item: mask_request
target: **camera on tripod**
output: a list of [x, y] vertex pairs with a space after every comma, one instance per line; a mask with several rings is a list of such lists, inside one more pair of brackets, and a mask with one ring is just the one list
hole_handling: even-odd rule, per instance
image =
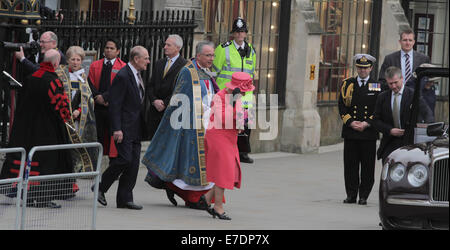
[[3, 48], [14, 51], [20, 51], [20, 47], [22, 47], [24, 51], [28, 51], [32, 54], [36, 54], [39, 53], [40, 49], [40, 46], [38, 42], [34, 41], [26, 43], [16, 43], [0, 41], [0, 48]]

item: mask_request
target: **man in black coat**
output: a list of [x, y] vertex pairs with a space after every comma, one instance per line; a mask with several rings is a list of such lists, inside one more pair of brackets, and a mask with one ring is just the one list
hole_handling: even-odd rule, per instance
[[414, 33], [410, 28], [401, 32], [399, 41], [401, 48], [401, 50], [392, 53], [386, 56], [385, 57], [379, 73], [379, 81], [385, 84], [386, 83], [385, 76], [385, 72], [387, 68], [391, 66], [395, 66], [401, 69], [403, 78], [405, 83], [414, 77], [413, 74], [418, 66], [424, 63], [430, 63], [430, 59], [428, 56], [421, 53], [413, 50], [413, 47], [415, 43], [415, 37]]
[[[16, 113], [12, 128], [11, 135], [8, 147], [23, 147], [27, 153], [35, 146], [63, 144], [69, 143], [69, 137], [65, 123], [70, 120], [69, 101], [62, 84], [54, 70], [59, 66], [60, 56], [56, 50], [51, 49], [46, 52], [44, 61], [40, 64], [40, 68], [33, 74], [26, 78], [24, 82], [23, 87], [18, 90], [23, 98], [18, 101]], [[73, 196], [73, 182], [65, 180], [54, 180], [50, 181], [30, 182], [30, 187], [28, 195], [28, 205], [40, 207], [58, 208], [62, 207], [51, 201], [57, 199], [62, 199]], [[30, 176], [36, 176], [71, 173], [73, 168], [70, 152], [66, 150], [59, 150], [55, 151], [43, 151], [35, 153], [31, 163]], [[15, 178], [19, 176], [20, 154], [15, 153], [13, 154], [8, 154], [5, 161], [0, 175], [0, 179], [9, 178]]]
[[371, 55], [365, 54], [357, 54], [354, 58], [358, 76], [349, 78], [344, 81], [342, 85], [338, 103], [340, 115], [343, 122], [342, 133], [342, 138], [344, 138], [344, 170], [345, 186], [347, 197], [343, 203], [355, 203], [359, 192], [359, 205], [366, 205], [368, 197], [374, 184], [374, 178], [376, 147], [376, 141], [378, 138], [378, 132], [369, 124], [372, 119], [375, 105], [378, 94], [381, 93], [381, 84], [370, 78], [370, 73], [376, 60]]
[[176, 77], [181, 69], [187, 62], [179, 53], [183, 46], [183, 41], [181, 37], [175, 34], [176, 35], [169, 35], [165, 42], [164, 51], [166, 57], [157, 61], [153, 70], [151, 79], [147, 88], [147, 95], [151, 103], [148, 116], [149, 135], [151, 140], [157, 129], [164, 113], [164, 112], [170, 101], [175, 84]]
[[140, 210], [142, 206], [138, 205], [133, 202], [133, 189], [135, 185], [138, 172], [141, 148], [141, 141], [144, 127], [143, 111], [143, 101], [145, 94], [141, 71], [146, 70], [147, 66], [150, 62], [148, 50], [141, 46], [136, 46], [131, 49], [129, 63], [119, 71], [113, 81], [109, 91], [109, 111], [111, 122], [111, 129], [118, 153], [117, 157], [111, 159], [109, 166], [102, 176], [102, 180], [99, 187], [99, 196], [98, 201], [103, 205], [107, 205], [104, 193], [106, 193], [116, 179], [120, 176], [116, 199], [117, 207]]
[[[377, 153], [378, 159], [382, 159], [384, 165], [385, 160], [390, 153], [400, 147], [404, 146], [404, 133], [407, 128], [414, 125], [409, 123], [411, 112], [414, 90], [405, 86], [403, 82], [402, 72], [400, 68], [393, 66], [386, 69], [385, 77], [389, 90], [385, 91], [379, 95], [375, 107], [374, 118], [371, 124], [380, 132], [383, 134]], [[422, 97], [419, 98], [419, 114], [418, 121], [428, 123], [433, 122], [434, 119], [428, 106]]]

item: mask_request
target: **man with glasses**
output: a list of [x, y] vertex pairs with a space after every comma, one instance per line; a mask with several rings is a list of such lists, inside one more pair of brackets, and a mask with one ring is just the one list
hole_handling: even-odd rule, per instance
[[24, 54], [22, 46], [20, 50], [14, 53], [16, 58], [20, 61], [23, 66], [25, 76], [29, 75], [33, 73], [39, 69], [39, 64], [43, 61], [43, 56], [48, 50], [53, 49], [57, 50], [60, 54], [61, 60], [60, 64], [66, 65], [67, 63], [64, 55], [61, 51], [57, 49], [58, 39], [57, 35], [54, 32], [48, 31], [42, 34], [39, 40], [40, 48], [41, 48], [40, 53], [36, 55], [33, 62], [26, 58]]
[[[174, 91], [170, 103], [165, 111], [160, 124], [143, 158], [142, 162], [149, 170], [145, 180], [152, 186], [165, 189], [168, 199], [173, 205], [178, 206], [173, 194], [176, 194], [184, 200], [187, 207], [195, 209], [206, 209], [207, 205], [204, 194], [214, 186], [206, 181], [206, 170], [204, 150], [204, 138], [212, 98], [219, 90], [210, 70], [214, 57], [214, 44], [209, 41], [200, 41], [196, 47], [196, 58], [186, 64], [180, 71], [176, 80]], [[151, 183], [161, 183], [160, 187], [157, 187]], [[181, 124], [176, 122], [181, 118]]]

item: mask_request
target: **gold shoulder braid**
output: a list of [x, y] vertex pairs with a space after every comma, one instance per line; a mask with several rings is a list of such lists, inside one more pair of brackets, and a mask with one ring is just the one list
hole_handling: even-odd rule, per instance
[[[344, 103], [344, 104], [346, 107], [350, 107], [351, 106], [353, 90], [354, 90], [353, 85], [354, 87], [353, 83], [351, 83], [347, 86], [347, 81], [349, 79], [345, 79], [343, 84], [341, 88], [341, 95], [343, 99]], [[346, 89], [346, 85], [347, 87]]]
[[198, 156], [200, 172], [200, 181], [202, 186], [208, 185], [206, 178], [206, 165], [204, 143], [204, 139], [205, 133], [203, 128], [202, 115], [202, 106], [201, 85], [200, 80], [197, 71], [190, 59], [186, 65], [189, 70], [191, 74], [192, 80], [193, 97], [194, 113], [195, 120], [192, 122], [195, 122], [195, 127], [197, 135], [198, 151]]
[[[78, 148], [77, 150], [81, 158], [82, 167], [81, 171], [84, 172], [89, 172], [93, 171], [92, 161], [91, 160], [86, 148]], [[72, 116], [71, 117], [71, 118], [68, 122], [71, 127], [67, 126], [67, 124], [66, 123], [66, 128], [68, 132], [70, 139], [73, 144], [82, 143], [82, 141], [75, 128], [74, 122]], [[57, 74], [59, 78], [63, 83], [66, 94], [69, 93], [70, 95], [70, 79], [65, 72], [64, 68], [60, 65], [56, 70], [56, 74]], [[72, 114], [71, 100], [71, 96], [68, 96], [70, 114]]]

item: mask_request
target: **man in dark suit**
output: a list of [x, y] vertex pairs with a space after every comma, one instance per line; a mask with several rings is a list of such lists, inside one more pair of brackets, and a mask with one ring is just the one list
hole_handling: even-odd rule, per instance
[[15, 57], [20, 61], [23, 66], [24, 70], [24, 75], [26, 76], [32, 74], [40, 68], [39, 64], [43, 61], [43, 56], [48, 50], [53, 49], [57, 50], [60, 54], [61, 60], [60, 64], [64, 65], [67, 64], [64, 53], [57, 49], [58, 41], [58, 37], [54, 32], [48, 31], [42, 34], [39, 41], [40, 49], [40, 54], [37, 54], [35, 58], [31, 60], [27, 59], [24, 54], [22, 46], [20, 49], [21, 50], [14, 53]]
[[[405, 130], [410, 126], [415, 126], [409, 123], [414, 92], [411, 88], [405, 87], [401, 69], [394, 66], [386, 68], [385, 77], [389, 90], [385, 91], [378, 96], [375, 108], [374, 117], [373, 121], [371, 123], [377, 130], [383, 134], [377, 153], [378, 159], [382, 159], [383, 165], [387, 156], [393, 151], [400, 147], [404, 146], [404, 142], [403, 138]], [[418, 121], [428, 123], [433, 122], [431, 111], [421, 96], [419, 102], [419, 116]]]
[[382, 83], [386, 83], [385, 76], [385, 72], [387, 68], [391, 66], [395, 66], [401, 69], [403, 78], [405, 83], [409, 81], [413, 77], [413, 73], [421, 64], [426, 63], [430, 63], [430, 59], [428, 56], [421, 53], [413, 50], [413, 47], [415, 43], [415, 37], [414, 33], [410, 28], [401, 32], [399, 41], [401, 48], [401, 50], [392, 53], [386, 56], [385, 57], [379, 73], [379, 79]]
[[132, 191], [135, 185], [138, 172], [141, 148], [141, 142], [144, 126], [144, 122], [142, 108], [142, 103], [145, 95], [143, 82], [140, 72], [146, 70], [147, 66], [150, 62], [148, 50], [141, 46], [136, 46], [131, 50], [129, 63], [119, 71], [113, 81], [109, 91], [109, 110], [111, 121], [111, 128], [118, 153], [117, 157], [111, 159], [108, 169], [103, 173], [101, 182], [99, 188], [99, 202], [103, 205], [107, 205], [106, 200], [104, 195], [108, 190], [116, 179], [120, 176], [116, 198], [117, 208], [124, 208], [140, 210], [142, 206], [138, 205], [133, 202], [133, 195]]
[[151, 140], [157, 129], [165, 110], [169, 103], [174, 87], [175, 79], [180, 69], [188, 62], [179, 54], [183, 46], [183, 40], [179, 35], [173, 34], [175, 35], [169, 35], [165, 42], [164, 51], [166, 57], [157, 61], [154, 68], [151, 79], [147, 87], [147, 95], [151, 103], [148, 116], [149, 124], [148, 123], [150, 140]]
[[376, 141], [378, 138], [378, 132], [368, 124], [372, 119], [376, 101], [378, 94], [381, 93], [381, 84], [370, 78], [370, 73], [376, 60], [371, 55], [365, 54], [357, 54], [354, 58], [358, 76], [349, 78], [344, 81], [342, 85], [338, 103], [340, 115], [343, 121], [342, 136], [344, 139], [344, 170], [345, 186], [347, 197], [343, 203], [356, 203], [356, 198], [359, 192], [359, 199], [358, 204], [363, 205], [367, 205], [367, 199], [370, 193], [374, 183], [374, 179], [376, 148]]

